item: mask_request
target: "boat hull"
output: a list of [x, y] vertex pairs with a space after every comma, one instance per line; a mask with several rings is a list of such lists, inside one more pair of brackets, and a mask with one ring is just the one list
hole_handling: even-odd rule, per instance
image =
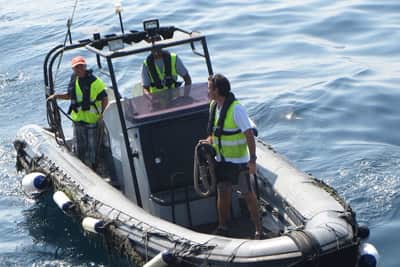
[[184, 266], [342, 266], [357, 266], [359, 240], [356, 236], [354, 218], [349, 209], [336, 199], [334, 194], [328, 191], [311, 177], [298, 171], [269, 146], [261, 142], [257, 143], [258, 158], [260, 162], [258, 168], [259, 175], [260, 193], [281, 208], [287, 210], [281, 215], [297, 218], [300, 226], [296, 229], [289, 230], [279, 236], [262, 240], [256, 240], [224, 237], [201, 233], [156, 217], [141, 208], [76, 158], [64, 147], [57, 144], [51, 133], [36, 125], [28, 125], [19, 130], [15, 143], [18, 163], [26, 172], [41, 171], [50, 179], [54, 191], [63, 191], [74, 204], [74, 208], [68, 211], [82, 220], [86, 217], [92, 217], [105, 221], [103, 236], [110, 248], [114, 248], [126, 255], [133, 261], [140, 264], [165, 250], [171, 251], [178, 262]]

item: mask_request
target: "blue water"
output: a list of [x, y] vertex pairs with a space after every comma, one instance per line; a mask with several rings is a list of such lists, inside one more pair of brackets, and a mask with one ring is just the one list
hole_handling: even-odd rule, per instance
[[[125, 27], [129, 29], [138, 29], [145, 18], [158, 17], [163, 25], [175, 25], [185, 29], [192, 29], [206, 33], [215, 72], [225, 73], [231, 80], [234, 91], [244, 104], [258, 125], [261, 138], [272, 145], [302, 170], [312, 173], [337, 189], [357, 213], [358, 221], [369, 224], [371, 231], [370, 241], [380, 250], [381, 257], [379, 266], [391, 267], [399, 266], [398, 246], [400, 242], [400, 118], [400, 46], [400, 2], [396, 0], [314, 1], [251, 1], [227, 0], [211, 2], [178, 0], [174, 1], [145, 1], [123, 2]], [[0, 266], [112, 266], [115, 261], [108, 259], [102, 244], [89, 243], [82, 234], [79, 226], [52, 206], [38, 205], [26, 198], [19, 187], [20, 175], [15, 172], [15, 154], [12, 144], [17, 129], [28, 123], [46, 124], [42, 72], [42, 63], [48, 50], [64, 40], [66, 20], [71, 14], [75, 1], [26, 1], [0, 1], [0, 175]], [[119, 30], [118, 20], [114, 13], [112, 1], [87, 0], [79, 3], [74, 17], [73, 36], [79, 40], [94, 31], [108, 33]], [[206, 77], [195, 68], [190, 68], [194, 81], [205, 81]]]

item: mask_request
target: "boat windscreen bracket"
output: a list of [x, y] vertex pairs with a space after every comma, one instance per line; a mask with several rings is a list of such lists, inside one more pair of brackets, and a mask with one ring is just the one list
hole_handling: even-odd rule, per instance
[[[102, 68], [100, 57], [97, 53], [96, 56], [96, 62], [99, 69], [101, 70]], [[96, 42], [96, 40], [100, 40], [101, 38], [100, 33], [96, 32], [98, 33], [94, 33], [93, 36], [93, 38]]]
[[99, 68], [99, 72], [109, 77], [111, 76], [109, 72], [106, 70], [102, 68]]
[[205, 55], [197, 51], [195, 46], [194, 42], [191, 42], [190, 45], [193, 53], [197, 55], [205, 58]]

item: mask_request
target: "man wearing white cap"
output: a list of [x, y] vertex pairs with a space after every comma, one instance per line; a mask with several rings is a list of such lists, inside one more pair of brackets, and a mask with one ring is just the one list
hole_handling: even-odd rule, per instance
[[87, 70], [85, 57], [79, 56], [72, 59], [71, 64], [73, 71], [67, 93], [50, 95], [47, 100], [56, 99], [71, 99], [71, 104], [68, 113], [70, 114], [74, 127], [74, 138], [75, 140], [73, 148], [78, 157], [90, 167], [94, 169], [96, 164], [96, 153], [98, 142], [98, 138], [99, 126], [98, 122], [101, 118], [104, 110], [108, 103], [108, 98], [105, 89], [106, 86], [102, 80], [94, 75], [91, 70]]

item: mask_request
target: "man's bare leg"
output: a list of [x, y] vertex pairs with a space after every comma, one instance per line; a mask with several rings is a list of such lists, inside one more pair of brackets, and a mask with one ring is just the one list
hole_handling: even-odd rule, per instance
[[253, 192], [247, 192], [249, 193], [245, 194], [245, 197], [250, 215], [252, 220], [254, 224], [256, 233], [257, 233], [261, 235], [262, 233], [262, 227], [258, 209], [257, 200], [256, 194]]

